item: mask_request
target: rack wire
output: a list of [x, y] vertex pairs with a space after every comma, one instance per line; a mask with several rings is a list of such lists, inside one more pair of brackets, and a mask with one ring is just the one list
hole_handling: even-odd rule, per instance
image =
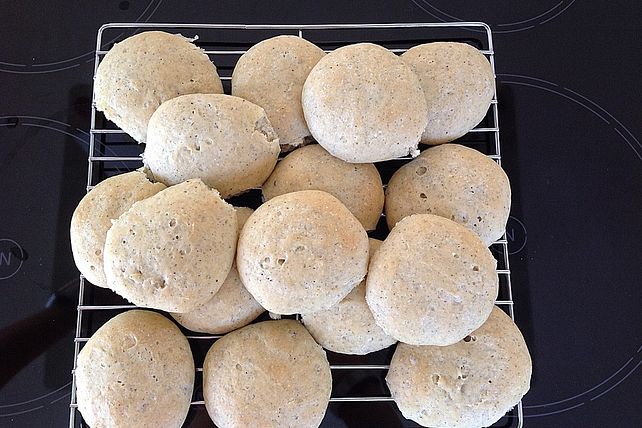
[[[347, 44], [366, 41], [381, 44], [399, 55], [416, 44], [437, 41], [456, 41], [469, 43], [480, 50], [489, 60], [495, 74], [495, 56], [491, 29], [487, 24], [479, 22], [457, 22], [453, 23], [352, 24], [300, 25], [187, 24], [165, 23], [113, 23], [103, 25], [98, 31], [96, 43], [94, 76], [101, 60], [114, 43], [141, 31], [152, 30], [179, 32], [188, 37], [196, 37], [196, 42], [216, 65], [225, 89], [229, 94], [232, 70], [239, 57], [260, 40], [282, 34], [294, 35], [305, 38], [315, 43], [327, 52]], [[141, 155], [142, 147], [104, 118], [92, 101], [88, 165], [87, 192], [106, 177], [136, 169], [142, 165]], [[123, 311], [136, 308], [108, 291], [91, 285], [81, 274], [74, 345], [74, 359], [69, 421], [69, 428], [84, 426], [77, 410], [75, 372], [78, 353], [94, 331], [108, 319]], [[497, 94], [496, 92], [486, 117], [481, 124], [456, 142], [479, 150], [501, 165], [501, 158]], [[490, 247], [498, 263], [500, 289], [496, 303], [514, 319], [514, 310], [507, 238], [505, 234]], [[358, 373], [374, 373], [380, 381], [389, 367], [391, 351], [380, 355], [381, 364], [372, 364], [372, 358], [367, 357], [344, 359], [329, 355], [333, 377], [346, 373], [358, 378]], [[389, 393], [376, 395], [348, 394], [337, 396], [333, 386], [331, 404], [355, 405], [355, 403], [389, 405], [396, 409]], [[522, 401], [494, 426], [522, 428], [523, 424]], [[193, 348], [200, 346], [205, 351], [220, 335], [203, 335], [185, 332]], [[411, 158], [407, 156], [378, 164], [384, 178]], [[196, 390], [189, 413], [205, 406]], [[418, 426], [398, 415], [400, 420], [408, 427]], [[260, 198], [250, 200], [248, 206], [260, 204]], [[197, 368], [197, 383], [199, 378], [202, 368]]]

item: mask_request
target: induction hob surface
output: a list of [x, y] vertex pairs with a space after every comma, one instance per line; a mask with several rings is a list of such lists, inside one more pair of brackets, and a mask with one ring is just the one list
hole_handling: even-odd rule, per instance
[[[203, 1], [186, 7], [161, 1], [86, 2], [72, 6], [27, 1], [3, 5], [2, 46], [0, 54], [0, 180], [3, 198], [0, 209], [0, 288], [3, 292], [0, 316], [0, 427], [66, 426], [68, 417], [77, 277], [69, 246], [68, 223], [85, 185], [94, 38], [98, 27], [106, 22], [205, 22], [253, 23], [392, 22], [478, 20], [490, 23], [495, 36], [504, 164], [513, 186], [513, 208], [507, 231], [511, 255], [517, 323], [523, 331], [535, 362], [532, 388], [524, 400], [525, 426], [566, 427], [638, 426], [642, 416], [639, 395], [642, 358], [641, 274], [642, 226], [639, 215], [642, 204], [642, 158], [640, 109], [636, 101], [641, 89], [639, 43], [642, 10], [630, 2], [496, 2], [491, 6], [482, 3], [415, 0], [404, 2], [337, 2], [321, 8], [315, 3], [220, 2], [215, 6]], [[368, 413], [355, 409], [344, 426], [363, 426]], [[379, 426], [394, 426], [380, 419]]]

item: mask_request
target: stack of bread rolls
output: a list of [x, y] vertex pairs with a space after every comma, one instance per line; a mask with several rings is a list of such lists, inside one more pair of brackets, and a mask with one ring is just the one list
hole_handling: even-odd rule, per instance
[[[218, 335], [203, 365], [203, 396], [208, 413], [217, 427], [317, 427], [323, 422], [333, 383], [325, 350], [360, 356], [396, 345], [386, 380], [391, 394], [404, 416], [424, 426], [473, 427], [489, 426], [514, 406], [529, 389], [532, 363], [524, 339], [511, 319], [494, 305], [498, 292], [497, 263], [488, 247], [503, 235], [510, 208], [511, 192], [508, 178], [497, 163], [475, 150], [453, 143], [484, 119], [495, 91], [493, 71], [487, 59], [476, 49], [463, 43], [432, 43], [416, 46], [399, 56], [379, 45], [363, 43], [345, 46], [328, 53], [300, 37], [280, 36], [262, 41], [241, 56], [233, 72], [231, 96], [225, 94], [215, 66], [203, 52], [183, 36], [149, 30], [117, 43], [99, 64], [94, 85], [96, 108], [144, 147], [144, 168], [105, 179], [81, 200], [71, 220], [72, 250], [77, 266], [90, 283], [110, 289], [142, 309], [120, 313], [96, 331], [79, 353], [76, 372], [78, 407], [89, 427], [181, 427], [187, 416], [194, 387], [194, 361], [184, 331]], [[254, 209], [232, 206], [227, 199], [258, 187], [265, 202]], [[406, 157], [385, 188], [375, 163]], [[377, 226], [390, 229], [383, 242], [368, 236]], [[252, 322], [267, 310], [277, 320]]]

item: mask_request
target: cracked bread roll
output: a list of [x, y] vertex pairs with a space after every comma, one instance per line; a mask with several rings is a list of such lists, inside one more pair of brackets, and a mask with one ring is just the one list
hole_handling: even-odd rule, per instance
[[115, 316], [95, 332], [78, 354], [77, 367], [75, 372], [78, 409], [89, 426], [94, 428], [109, 427], [131, 427], [134, 420], [137, 428], [178, 428], [182, 426], [189, 409], [194, 385], [195, 367], [188, 340], [171, 321], [159, 314], [151, 311], [132, 310]]
[[215, 66], [204, 52], [193, 44], [191, 40], [178, 34], [171, 34], [159, 31], [148, 31], [130, 37], [116, 44], [108, 52], [99, 64], [94, 84], [94, 91], [96, 108], [104, 113], [107, 118], [140, 143], [146, 142], [148, 121], [154, 112], [163, 102], [184, 94], [201, 93], [223, 93], [223, 88]]
[[232, 75], [232, 94], [252, 102], [264, 108], [269, 119], [279, 137], [282, 150], [290, 150], [311, 140], [311, 135], [304, 118], [301, 102], [301, 94], [304, 82], [314, 65], [325, 55], [322, 49], [300, 37], [283, 35], [264, 40], [255, 45], [239, 58]]
[[133, 171], [111, 177], [99, 183], [87, 194], [81, 199], [72, 216], [70, 230], [71, 248], [76, 266], [88, 281], [97, 286], [106, 287], [108, 282], [105, 277], [103, 261], [103, 252], [107, 232], [112, 225], [112, 220], [115, 220], [136, 202], [152, 196], [165, 188], [164, 184], [150, 182], [143, 171]]
[[262, 306], [272, 313], [281, 314], [310, 313], [331, 307], [344, 298], [366, 275], [368, 260], [368, 236], [360, 223], [340, 201], [328, 193], [314, 190], [306, 190], [278, 196], [264, 203], [250, 216], [239, 237], [236, 261], [240, 276], [247, 289]]
[[381, 178], [377, 169], [373, 164], [351, 164], [331, 155], [321, 146], [316, 143], [293, 151], [280, 161], [262, 188], [264, 199], [268, 200], [282, 194], [303, 190], [320, 190], [330, 193], [342, 202], [362, 224], [367, 231], [375, 229], [382, 213], [384, 202], [384, 194]]
[[147, 145], [143, 156], [145, 164], [156, 179], [168, 185], [172, 185], [194, 178], [199, 178], [207, 185], [218, 190], [222, 198], [228, 198], [255, 187], [260, 187], [275, 167], [280, 150], [279, 141], [263, 109], [255, 104], [237, 97], [214, 94], [193, 94], [175, 98], [161, 105], [149, 121]]
[[305, 119], [314, 138], [331, 154], [347, 162], [356, 163], [379, 162], [411, 154], [418, 154], [417, 147], [422, 133], [426, 127], [427, 111], [426, 101], [417, 76], [409, 66], [395, 54], [380, 46], [369, 43], [360, 43], [339, 48], [322, 58], [311, 71], [303, 87], [302, 100]]
[[228, 334], [214, 343], [205, 357], [203, 372], [203, 389], [206, 408], [216, 426], [222, 428], [246, 427], [279, 428], [283, 427], [314, 428], [319, 427], [328, 406], [332, 385], [330, 367], [325, 353], [299, 322], [292, 320], [262, 322], [245, 327]]
[[459, 342], [448, 346], [413, 346], [401, 343], [396, 348], [386, 380], [392, 396], [404, 416], [426, 427], [473, 428], [490, 426], [516, 405], [529, 389], [532, 370], [532, 364], [528, 349], [520, 331], [510, 318], [501, 309], [494, 307], [488, 319], [483, 325]]
[[[395, 339], [388, 335], [377, 325], [365, 299], [366, 291], [366, 284], [365, 279], [356, 287], [341, 301], [331, 308], [302, 316], [302, 321], [310, 333], [319, 344], [330, 351], [346, 354], [363, 355], [384, 349], [396, 343]], [[381, 244], [380, 240], [369, 238], [369, 250], [371, 258]]]
[[436, 345], [443, 346], [455, 343], [483, 324], [491, 312], [498, 293], [498, 278], [496, 270], [496, 261], [487, 247], [472, 231], [448, 219], [428, 214], [416, 214], [403, 219], [395, 226], [370, 261], [368, 276], [366, 282], [366, 299], [377, 323], [385, 332], [401, 342], [416, 345]]
[[231, 268], [234, 258], [237, 235], [237, 221], [234, 208], [221, 199], [217, 192], [196, 179], [170, 187], [145, 200], [136, 203], [115, 222], [107, 234], [104, 252], [105, 272], [108, 286], [117, 293], [136, 305], [174, 312], [189, 312], [208, 301], [221, 287]]
[[491, 64], [479, 50], [465, 43], [445, 42], [435, 42], [414, 46], [400, 57], [416, 72], [424, 92], [428, 108], [427, 124], [420, 141], [426, 144], [439, 144], [452, 141], [464, 135], [483, 120], [488, 110], [495, 91], [495, 79]]
[[511, 206], [511, 190], [508, 178], [503, 169], [494, 161], [478, 151], [467, 147], [455, 144], [447, 144], [425, 150], [419, 157], [404, 165], [394, 173], [387, 186], [385, 208], [387, 222], [390, 229], [400, 220], [408, 215], [425, 213], [438, 215], [452, 220], [467, 227], [479, 235], [484, 243], [489, 246], [504, 234]]
[[[241, 281], [235, 264], [234, 263], [227, 277], [218, 292], [209, 300], [192, 311], [184, 313], [170, 313], [172, 317], [183, 326], [193, 331], [214, 334], [223, 334], [247, 325], [265, 311], [246, 289]], [[253, 209], [242, 207], [235, 207], [239, 234], [247, 219], [252, 213]]]

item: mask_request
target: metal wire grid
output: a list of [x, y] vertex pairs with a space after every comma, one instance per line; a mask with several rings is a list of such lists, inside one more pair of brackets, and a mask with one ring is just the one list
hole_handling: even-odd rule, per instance
[[[122, 37], [123, 33], [111, 40], [105, 41], [105, 32], [109, 30], [120, 30], [132, 32], [149, 29], [157, 29], [167, 31], [191, 31], [220, 30], [228, 32], [247, 32], [251, 30], [263, 30], [275, 32], [271, 35], [286, 34], [297, 35], [318, 43], [313, 37], [309, 37], [310, 32], [333, 34], [340, 31], [360, 30], [368, 32], [384, 31], [393, 32], [397, 40], [404, 40], [404, 32], [411, 30], [421, 32], [421, 37], [408, 38], [413, 45], [435, 40], [431, 32], [444, 29], [458, 29], [482, 43], [480, 50], [489, 60], [495, 74], [494, 48], [491, 29], [487, 24], [479, 22], [455, 22], [451, 23], [357, 24], [299, 25], [251, 25], [229, 24], [112, 23], [103, 25], [98, 32], [96, 44], [94, 72], [95, 76], [99, 63], [112, 43]], [[102, 178], [96, 174], [109, 163], [119, 162], [124, 166], [124, 170], [117, 169], [119, 173], [135, 169], [131, 162], [141, 162], [141, 156], [120, 155], [110, 148], [104, 137], [116, 135], [127, 137], [123, 130], [97, 126], [97, 111], [92, 101], [88, 165], [87, 192]], [[135, 309], [136, 305], [122, 304], [100, 304], [94, 301], [88, 302], [85, 278], [80, 274], [80, 282], [74, 345], [74, 358], [69, 419], [69, 428], [75, 428], [77, 411], [75, 372], [78, 353], [91, 334], [83, 327], [85, 312]], [[514, 311], [507, 239], [505, 235], [491, 246], [499, 263], [500, 291], [496, 305], [502, 307], [514, 320]], [[488, 142], [487, 156], [501, 165], [497, 94], [495, 93], [486, 120], [467, 135], [483, 135]], [[210, 50], [205, 46], [205, 53], [211, 58], [230, 56], [237, 57], [243, 54], [250, 46], [267, 37], [260, 37], [239, 49], [237, 44], [221, 49]], [[347, 370], [388, 370], [389, 364], [339, 364], [330, 366], [332, 371]], [[380, 396], [360, 397], [331, 397], [330, 402], [392, 402], [391, 396]], [[509, 414], [512, 420], [510, 425], [521, 428], [523, 424], [523, 410], [521, 401]], [[212, 341], [221, 337], [220, 335], [187, 335], [189, 341]], [[225, 83], [231, 81], [231, 68], [228, 76], [219, 68], [220, 78]], [[397, 54], [405, 52], [408, 47], [387, 47]], [[387, 162], [403, 161], [396, 168], [411, 158], [408, 156]], [[192, 401], [191, 406], [203, 406], [204, 401]], [[356, 41], [340, 41], [339, 45], [351, 43]], [[98, 150], [99, 143], [103, 145], [106, 150]], [[96, 151], [111, 152], [112, 156]], [[370, 41], [363, 37], [358, 41]], [[202, 368], [197, 368], [197, 372], [202, 372]], [[324, 48], [325, 52], [333, 50]], [[462, 144], [466, 144], [464, 136]]]

